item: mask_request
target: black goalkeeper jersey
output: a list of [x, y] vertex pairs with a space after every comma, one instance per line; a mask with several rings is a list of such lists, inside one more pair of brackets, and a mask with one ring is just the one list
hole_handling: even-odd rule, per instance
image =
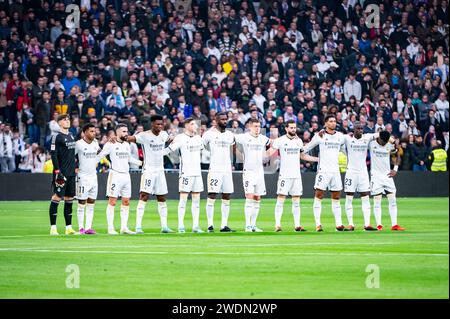
[[76, 165], [75, 156], [75, 147], [76, 143], [75, 140], [71, 134], [64, 134], [60, 132], [52, 137], [51, 152], [51, 156], [54, 170], [60, 170], [63, 175], [67, 177], [76, 175], [75, 172]]

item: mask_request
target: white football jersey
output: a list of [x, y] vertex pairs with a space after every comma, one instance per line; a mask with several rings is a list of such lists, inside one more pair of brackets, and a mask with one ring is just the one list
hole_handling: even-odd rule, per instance
[[300, 153], [303, 152], [304, 145], [302, 140], [298, 137], [290, 138], [286, 134], [274, 140], [272, 144], [272, 148], [279, 150], [280, 154], [280, 177], [289, 178], [297, 178], [301, 177], [300, 166]]
[[371, 175], [387, 176], [391, 170], [390, 159], [391, 151], [395, 150], [395, 146], [388, 142], [386, 145], [382, 146], [375, 140], [370, 143], [369, 145], [371, 160]]
[[143, 172], [158, 172], [164, 170], [164, 152], [165, 144], [169, 138], [168, 132], [162, 131], [156, 136], [150, 131], [146, 131], [135, 135], [137, 143], [142, 145], [142, 149], [144, 154]]
[[269, 139], [265, 135], [259, 134], [256, 138], [249, 133], [235, 135], [235, 139], [236, 143], [241, 144], [243, 148], [244, 158], [244, 170], [257, 172], [262, 174], [264, 169], [263, 165], [264, 155], [267, 147], [270, 143]]
[[370, 142], [374, 140], [376, 134], [363, 134], [359, 140], [353, 136], [345, 135], [345, 142], [347, 153], [348, 162], [347, 165], [347, 171], [356, 172], [367, 172], [367, 168], [366, 161], [368, 148]]
[[203, 145], [202, 138], [198, 135], [190, 136], [184, 133], [176, 136], [173, 141], [169, 146], [170, 150], [175, 151], [179, 149], [181, 154], [180, 159], [180, 173], [185, 176], [201, 176], [201, 152], [204, 146]]
[[232, 172], [231, 161], [231, 146], [235, 144], [235, 139], [233, 133], [227, 130], [222, 133], [216, 129], [211, 129], [204, 133], [202, 138], [204, 146], [209, 146], [210, 152], [210, 165], [209, 172]]
[[75, 155], [78, 156], [78, 164], [79, 170], [78, 175], [96, 175], [96, 169], [98, 161], [97, 160], [97, 154], [101, 149], [97, 141], [95, 140], [88, 144], [84, 139], [81, 139], [76, 142], [75, 147]]
[[336, 132], [333, 134], [324, 133], [323, 137], [320, 137], [319, 134], [314, 135], [310, 143], [307, 144], [304, 149], [307, 153], [315, 147], [319, 145], [319, 155], [318, 172], [326, 172], [333, 173], [340, 172], [339, 167], [339, 163], [338, 159], [341, 146], [345, 143], [345, 136], [340, 132]]
[[111, 165], [111, 169], [118, 172], [125, 173], [129, 172], [129, 162], [133, 160], [131, 157], [131, 151], [130, 146], [128, 142], [117, 142], [113, 143], [107, 142], [100, 153], [97, 157], [98, 162], [99, 161], [106, 156], [109, 155]]

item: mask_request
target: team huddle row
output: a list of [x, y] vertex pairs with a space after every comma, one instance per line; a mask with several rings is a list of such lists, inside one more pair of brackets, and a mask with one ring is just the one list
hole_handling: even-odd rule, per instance
[[[156, 195], [162, 233], [173, 233], [167, 222], [168, 211], [165, 196], [168, 192], [164, 169], [164, 156], [177, 150], [180, 154], [178, 221], [178, 233], [186, 232], [184, 221], [188, 197], [191, 193], [192, 233], [204, 233], [199, 225], [200, 209], [200, 194], [204, 189], [201, 173], [201, 151], [206, 147], [210, 152], [210, 165], [207, 180], [208, 197], [206, 204], [208, 232], [214, 232], [214, 209], [217, 195], [221, 194], [221, 221], [220, 232], [235, 232], [228, 225], [230, 206], [230, 196], [234, 191], [230, 152], [237, 152], [236, 144], [241, 146], [244, 161], [242, 178], [245, 195], [245, 232], [262, 232], [257, 226], [261, 197], [266, 195], [264, 175], [264, 159], [279, 154], [280, 163], [275, 210], [275, 231], [282, 232], [281, 221], [286, 196], [291, 196], [295, 232], [302, 232], [300, 202], [303, 191], [300, 160], [319, 162], [314, 186], [315, 194], [313, 207], [316, 231], [323, 231], [321, 220], [321, 201], [327, 189], [331, 192], [333, 212], [337, 231], [354, 231], [352, 200], [356, 191], [360, 194], [364, 219], [364, 231], [382, 231], [381, 214], [382, 193], [387, 195], [392, 226], [391, 230], [405, 230], [397, 224], [396, 188], [393, 180], [398, 166], [391, 170], [391, 154], [395, 154], [396, 148], [390, 141], [390, 134], [385, 131], [373, 134], [363, 134], [363, 125], [356, 124], [353, 136], [345, 135], [336, 131], [336, 118], [332, 115], [325, 117], [325, 128], [305, 146], [298, 135], [295, 121], [286, 121], [286, 134], [272, 141], [262, 134], [259, 120], [250, 120], [247, 133], [235, 134], [227, 130], [227, 114], [218, 113], [216, 117], [216, 126], [201, 136], [197, 134], [198, 128], [196, 121], [190, 118], [185, 121], [184, 132], [172, 139], [163, 129], [163, 118], [157, 115], [151, 118], [152, 130], [129, 136], [127, 126], [120, 124], [115, 129], [115, 136], [101, 149], [95, 139], [95, 126], [88, 124], [83, 127], [83, 138], [76, 142], [64, 128], [70, 126], [70, 121], [66, 116], [60, 119], [61, 133], [54, 137], [52, 145], [52, 158], [55, 167], [54, 182], [54, 193], [50, 207], [51, 235], [57, 235], [56, 220], [58, 202], [65, 198], [64, 213], [66, 221], [66, 234], [76, 234], [71, 225], [72, 201], [75, 195], [78, 201], [77, 214], [80, 234], [95, 234], [92, 225], [95, 200], [98, 192], [96, 166], [101, 159], [108, 155], [111, 163], [107, 183], [108, 206], [106, 210], [108, 234], [118, 234], [114, 226], [114, 212], [117, 201], [121, 197], [120, 216], [120, 234], [144, 234], [142, 223], [146, 205], [150, 195]], [[134, 232], [128, 228], [128, 221], [131, 192], [130, 163], [142, 166], [139, 200], [136, 210], [136, 227]], [[339, 167], [338, 157], [341, 148], [347, 152], [348, 163], [344, 184], [346, 196], [345, 204], [348, 226], [343, 225], [341, 213], [340, 194], [343, 188]], [[130, 142], [140, 144], [144, 154], [143, 163], [131, 156]], [[371, 208], [369, 194], [373, 195], [376, 227], [372, 227], [370, 222]], [[318, 158], [307, 154], [317, 146], [320, 148]], [[371, 158], [370, 180], [366, 162], [368, 150]], [[72, 153], [74, 158], [72, 167], [70, 159]]]

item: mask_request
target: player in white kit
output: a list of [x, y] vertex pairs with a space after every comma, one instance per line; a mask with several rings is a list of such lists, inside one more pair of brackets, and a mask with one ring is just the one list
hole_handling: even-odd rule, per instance
[[290, 195], [292, 200], [292, 212], [294, 219], [294, 230], [297, 232], [306, 231], [301, 225], [300, 221], [301, 217], [300, 200], [303, 190], [300, 167], [300, 159], [314, 162], [318, 162], [318, 158], [303, 153], [303, 141], [297, 136], [297, 127], [295, 121], [291, 120], [286, 122], [286, 134], [274, 140], [272, 144], [272, 148], [268, 151], [270, 156], [278, 150], [280, 155], [280, 167], [277, 190], [277, 200], [275, 208], [275, 232], [282, 232], [281, 223], [285, 198]]
[[77, 214], [80, 234], [95, 234], [96, 232], [92, 228], [95, 201], [97, 197], [98, 189], [98, 185], [96, 168], [97, 164], [97, 155], [101, 149], [98, 143], [95, 139], [95, 124], [89, 123], [82, 127], [82, 138], [76, 142], [75, 149], [75, 155], [77, 159], [78, 172], [77, 175], [76, 196], [78, 203]]
[[371, 159], [371, 194], [373, 195], [374, 205], [374, 213], [377, 225], [377, 228], [380, 232], [383, 228], [381, 221], [381, 214], [382, 216], [381, 206], [382, 194], [385, 193], [389, 203], [389, 211], [392, 225], [391, 230], [396, 231], [406, 230], [397, 224], [397, 213], [396, 190], [395, 184], [393, 178], [397, 173], [400, 158], [396, 155], [396, 160], [394, 168], [391, 171], [391, 163], [390, 159], [392, 153], [396, 153], [396, 148], [393, 144], [389, 142], [390, 138], [390, 133], [386, 131], [381, 131], [378, 138], [370, 143], [369, 147]]
[[108, 177], [107, 184], [106, 194], [108, 197], [108, 205], [106, 210], [108, 229], [108, 234], [112, 235], [116, 235], [117, 233], [114, 228], [114, 210], [118, 197], [121, 197], [122, 204], [120, 211], [121, 223], [120, 234], [136, 234], [128, 228], [129, 204], [131, 193], [131, 180], [129, 170], [129, 163], [133, 163], [137, 165], [142, 165], [141, 161], [134, 159], [131, 155], [131, 151], [129, 143], [127, 142], [128, 130], [127, 126], [124, 124], [120, 124], [115, 127], [116, 138], [116, 142], [107, 142], [100, 153], [97, 157], [97, 161], [99, 161], [106, 156], [109, 155], [111, 165]]
[[348, 231], [354, 231], [353, 212], [353, 198], [356, 191], [361, 195], [362, 208], [364, 219], [364, 230], [369, 231], [374, 231], [378, 230], [370, 225], [370, 214], [371, 210], [369, 194], [370, 194], [370, 184], [366, 161], [369, 143], [378, 137], [379, 133], [371, 134], [363, 134], [363, 126], [360, 122], [356, 122], [354, 128], [354, 136], [345, 135], [345, 144], [348, 158], [346, 174], [344, 180], [344, 189], [346, 196], [345, 208], [349, 225], [346, 229]]
[[197, 133], [199, 127], [193, 118], [187, 118], [184, 122], [185, 129], [183, 133], [176, 136], [173, 141], [165, 150], [164, 154], [166, 155], [174, 151], [179, 150], [181, 155], [180, 158], [180, 165], [179, 186], [180, 198], [178, 208], [178, 229], [179, 233], [185, 233], [184, 218], [185, 217], [186, 205], [189, 193], [191, 193], [192, 201], [191, 210], [193, 221], [193, 225], [192, 232], [197, 233], [203, 233], [203, 231], [199, 226], [200, 204], [200, 194], [203, 190], [203, 182], [201, 172], [201, 152], [204, 146], [202, 139]]
[[167, 132], [163, 130], [164, 126], [163, 117], [160, 115], [153, 115], [151, 118], [151, 130], [139, 133], [134, 136], [128, 136], [128, 141], [141, 144], [144, 155], [144, 161], [141, 179], [139, 201], [136, 210], [136, 232], [140, 234], [144, 233], [142, 229], [142, 222], [146, 205], [150, 195], [156, 195], [158, 206], [158, 212], [160, 216], [161, 229], [161, 233], [173, 233], [174, 231], [169, 228], [167, 224], [167, 205], [165, 196], [168, 192], [164, 169], [164, 154], [165, 144], [172, 142]]
[[207, 149], [209, 149], [211, 154], [210, 161], [209, 171], [207, 180], [208, 194], [206, 209], [208, 224], [208, 232], [214, 232], [214, 206], [217, 194], [222, 192], [222, 201], [221, 208], [222, 218], [220, 232], [235, 232], [228, 225], [228, 220], [230, 208], [230, 196], [234, 191], [231, 161], [231, 148], [235, 149], [235, 141], [234, 134], [226, 129], [228, 116], [224, 113], [218, 113], [216, 116], [217, 127], [208, 130], [202, 137], [203, 143]]
[[266, 153], [266, 149], [270, 144], [270, 140], [266, 136], [261, 134], [261, 122], [257, 119], [249, 119], [249, 126], [250, 132], [235, 135], [235, 142], [243, 146], [244, 163], [242, 176], [245, 195], [246, 198], [244, 210], [245, 216], [245, 232], [263, 232], [256, 225], [257, 218], [260, 210], [260, 206], [261, 196], [266, 195], [263, 160]]
[[340, 193], [342, 189], [342, 182], [340, 173], [338, 160], [340, 148], [345, 142], [345, 138], [343, 134], [336, 131], [336, 117], [332, 114], [326, 116], [324, 120], [325, 126], [325, 131], [322, 137], [318, 134], [314, 135], [310, 143], [308, 143], [304, 149], [305, 152], [308, 152], [319, 145], [319, 162], [314, 186], [315, 194], [313, 208], [316, 226], [316, 231], [323, 231], [320, 219], [322, 207], [321, 203], [324, 193], [327, 189], [331, 191], [332, 203], [332, 210], [335, 217], [336, 231], [343, 231], [346, 229], [342, 223], [340, 199]]

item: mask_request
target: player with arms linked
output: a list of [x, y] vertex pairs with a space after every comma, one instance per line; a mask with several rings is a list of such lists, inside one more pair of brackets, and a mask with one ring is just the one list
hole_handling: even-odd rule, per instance
[[385, 193], [389, 204], [388, 206], [392, 225], [391, 230], [396, 231], [402, 231], [406, 229], [398, 225], [397, 220], [397, 212], [396, 187], [393, 178], [396, 176], [400, 159], [400, 158], [397, 154], [396, 159], [393, 170], [391, 168], [391, 154], [395, 154], [397, 151], [396, 147], [390, 141], [390, 133], [386, 131], [381, 131], [378, 138], [370, 143], [369, 147], [371, 158], [371, 194], [373, 195], [374, 205], [374, 212], [377, 228], [380, 232], [383, 228], [381, 221], [382, 212], [381, 207], [382, 194]]

